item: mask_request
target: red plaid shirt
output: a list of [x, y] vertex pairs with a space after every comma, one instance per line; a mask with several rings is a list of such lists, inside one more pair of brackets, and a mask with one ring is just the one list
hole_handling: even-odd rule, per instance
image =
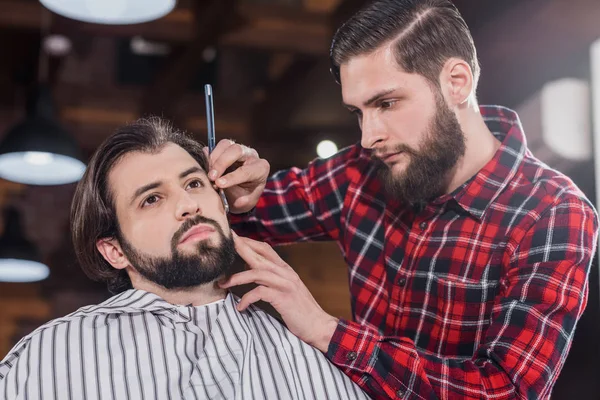
[[588, 273], [597, 241], [597, 217], [592, 205], [570, 179], [544, 165], [529, 152], [518, 116], [507, 108], [481, 107], [482, 113], [491, 131], [503, 144], [487, 166], [455, 191], [437, 199], [418, 212], [385, 196], [367, 150], [355, 145], [326, 160], [315, 159], [306, 170], [292, 169], [280, 172], [271, 177], [255, 210], [249, 215], [232, 217], [235, 231], [276, 244], [313, 240], [337, 240], [347, 263], [354, 321], [340, 320], [326, 355], [374, 398], [548, 398], [570, 348], [575, 326], [586, 305], [588, 288]]

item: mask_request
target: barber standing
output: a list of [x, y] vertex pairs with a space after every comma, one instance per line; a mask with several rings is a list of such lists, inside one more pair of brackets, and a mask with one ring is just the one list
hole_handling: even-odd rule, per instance
[[[357, 118], [362, 131], [361, 142], [327, 159], [316, 159], [306, 168], [281, 171], [267, 179], [270, 165], [251, 149], [224, 139], [211, 154], [211, 179], [226, 191], [233, 213], [234, 228], [239, 234], [277, 244], [311, 240], [337, 241], [348, 265], [353, 321], [338, 319], [324, 312], [292, 269], [268, 246], [246, 239], [239, 241], [238, 251], [251, 268], [235, 275], [222, 285], [228, 287], [254, 282], [260, 285], [241, 298], [240, 310], [261, 299], [272, 304], [295, 335], [317, 348], [374, 398], [549, 398], [568, 353], [576, 324], [587, 303], [589, 269], [597, 241], [598, 221], [592, 205], [570, 179], [542, 163], [529, 152], [517, 113], [506, 108], [477, 105], [476, 90], [480, 70], [471, 33], [456, 8], [447, 0], [388, 0], [374, 2], [352, 17], [335, 33], [331, 49], [332, 73], [341, 86], [344, 104]], [[236, 162], [242, 166], [223, 176], [225, 170]]]

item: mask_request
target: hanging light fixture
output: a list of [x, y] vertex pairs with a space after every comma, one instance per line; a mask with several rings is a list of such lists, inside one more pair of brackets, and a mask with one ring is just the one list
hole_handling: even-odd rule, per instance
[[123, 25], [141, 23], [150, 21], [161, 18], [173, 10], [176, 4], [176, 0], [40, 0], [41, 4], [51, 11], [65, 17], [85, 22], [92, 23], [114, 25]]
[[5, 229], [3, 235], [0, 239], [0, 282], [32, 282], [42, 280], [48, 277], [49, 273], [49, 268], [41, 262], [41, 257], [36, 247], [24, 237], [20, 224], [18, 212], [13, 207], [9, 207], [5, 214]]
[[80, 159], [78, 147], [75, 141], [61, 126], [55, 118], [54, 109], [50, 91], [47, 86], [40, 84], [28, 95], [26, 108], [27, 114], [25, 120], [10, 129], [0, 146], [0, 177], [7, 180], [32, 185], [59, 185], [78, 181], [84, 173], [85, 165]]
[[[81, 160], [78, 147], [75, 141], [58, 122], [50, 89], [47, 85], [48, 79], [48, 55], [43, 46], [40, 46], [38, 77], [37, 82], [28, 93], [26, 100], [26, 119], [11, 128], [0, 145], [0, 178], [16, 182], [33, 185], [55, 185], [71, 183], [79, 180], [84, 173], [85, 165]], [[50, 26], [50, 13], [46, 11], [43, 15], [42, 28], [42, 36], [47, 38]]]

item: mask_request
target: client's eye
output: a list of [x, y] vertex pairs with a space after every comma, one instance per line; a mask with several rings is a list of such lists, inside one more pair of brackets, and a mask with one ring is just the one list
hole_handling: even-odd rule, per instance
[[151, 195], [147, 197], [142, 204], [142, 207], [148, 206], [158, 202], [159, 198], [157, 195]]
[[191, 189], [198, 188], [204, 187], [204, 183], [200, 180], [197, 179], [192, 181], [188, 184], [188, 187], [193, 188]]

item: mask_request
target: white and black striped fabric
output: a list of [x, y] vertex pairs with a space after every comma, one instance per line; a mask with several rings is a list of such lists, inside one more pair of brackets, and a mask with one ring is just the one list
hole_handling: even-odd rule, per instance
[[0, 364], [0, 399], [103, 399], [368, 399], [359, 387], [327, 360], [322, 353], [301, 341], [271, 316], [254, 306], [243, 312], [238, 312], [235, 307], [239, 299], [230, 294], [223, 300], [199, 307], [172, 305], [154, 294], [133, 289], [113, 297], [102, 304], [84, 307], [69, 315], [49, 322], [21, 340]]

